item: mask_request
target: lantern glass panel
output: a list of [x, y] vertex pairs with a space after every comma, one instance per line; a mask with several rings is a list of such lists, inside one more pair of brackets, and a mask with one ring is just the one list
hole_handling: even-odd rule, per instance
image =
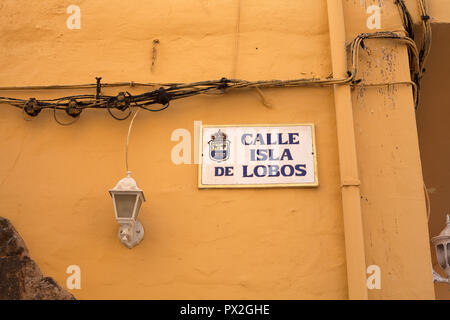
[[450, 267], [450, 243], [447, 243], [447, 256], [448, 264]]
[[118, 218], [132, 218], [133, 216], [133, 211], [136, 201], [136, 195], [121, 194], [117, 194], [116, 193], [115, 198], [117, 213]]
[[442, 269], [444, 269], [446, 268], [445, 253], [445, 248], [442, 244], [438, 244], [436, 248], [437, 254], [437, 258], [438, 262]]

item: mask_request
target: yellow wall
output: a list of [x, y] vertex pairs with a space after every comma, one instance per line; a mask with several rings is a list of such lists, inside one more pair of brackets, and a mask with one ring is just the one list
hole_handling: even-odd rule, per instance
[[[426, 299], [434, 297], [432, 285], [429, 242], [420, 158], [413, 100], [409, 86], [398, 85], [396, 86], [369, 88], [355, 88], [353, 96], [353, 105], [361, 185], [362, 204], [367, 265], [376, 264], [382, 268], [382, 290], [369, 290], [369, 297], [373, 299]], [[410, 80], [406, 50], [403, 45], [384, 40], [370, 41], [369, 51], [362, 50], [360, 57], [360, 77], [367, 83], [381, 83]], [[354, 5], [354, 1], [346, 1], [346, 20], [351, 21], [348, 26], [349, 41], [364, 29], [364, 7]], [[382, 31], [401, 30], [401, 23], [394, 2], [384, 1]], [[376, 2], [366, 1], [366, 6]], [[412, 3], [409, 8], [414, 8]]]
[[433, 19], [432, 21], [438, 23], [449, 23], [450, 21], [450, 3], [446, 0], [431, 0], [429, 4], [430, 14], [431, 15]]
[[[55, 123], [51, 112], [44, 112], [31, 122], [23, 122], [20, 110], [0, 105], [0, 215], [10, 218], [24, 238], [32, 255], [44, 273], [65, 284], [67, 266], [75, 264], [82, 268], [82, 290], [72, 291], [77, 298], [224, 299], [347, 299], [347, 283], [333, 88], [293, 88], [264, 90], [273, 108], [264, 107], [256, 91], [231, 92], [223, 96], [201, 96], [173, 102], [171, 108], [161, 113], [140, 113], [134, 125], [130, 149], [130, 165], [134, 176], [148, 198], [141, 215], [146, 234], [142, 243], [130, 251], [119, 242], [111, 201], [107, 192], [125, 174], [124, 145], [129, 122], [116, 122], [103, 111], [86, 111], [75, 125], [63, 128]], [[166, 1], [117, 1], [10, 0], [0, 3], [3, 18], [0, 22], [0, 86], [89, 83], [98, 75], [105, 81], [183, 82], [230, 77], [246, 79], [286, 79], [302, 77], [326, 77], [332, 73], [330, 55], [326, 1], [263, 0], [227, 1], [190, 0]], [[420, 163], [411, 90], [407, 87], [357, 90], [353, 91], [355, 124], [363, 197], [362, 202], [367, 265], [376, 264], [382, 267], [382, 290], [370, 293], [370, 298], [434, 298]], [[171, 134], [177, 127], [192, 130], [195, 119], [207, 124], [234, 124], [312, 122], [316, 124], [320, 187], [316, 189], [197, 190], [197, 165], [174, 165], [171, 160]], [[374, 56], [363, 55], [362, 72], [370, 80], [408, 79], [408, 61], [404, 46], [374, 40], [370, 45]], [[380, 1], [349, 1], [345, 1], [348, 42], [359, 32], [367, 32], [365, 7]], [[390, 1], [383, 1], [383, 30], [397, 30], [401, 28], [397, 10]], [[82, 30], [67, 30], [65, 9], [72, 3], [82, 7]], [[69, 90], [46, 92], [2, 92], [3, 96], [47, 98], [75, 94]], [[155, 68], [151, 73], [152, 41], [160, 40]], [[117, 89], [105, 89], [104, 94], [117, 94]], [[135, 88], [123, 88], [134, 93], [143, 92]]]

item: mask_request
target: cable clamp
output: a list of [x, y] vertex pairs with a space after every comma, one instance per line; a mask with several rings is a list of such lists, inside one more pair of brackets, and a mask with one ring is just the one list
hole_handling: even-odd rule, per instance
[[172, 99], [172, 94], [169, 93], [165, 88], [161, 87], [160, 89], [156, 90], [156, 93], [155, 102], [162, 105], [167, 105]]
[[123, 111], [127, 109], [129, 107], [130, 103], [129, 99], [127, 97], [124, 92], [120, 92], [117, 97], [116, 103], [115, 107], [121, 111]]
[[27, 101], [24, 107], [24, 111], [30, 116], [35, 117], [41, 112], [42, 108], [39, 104], [39, 102], [34, 98], [30, 98], [29, 101]]
[[77, 99], [71, 99], [68, 104], [65, 111], [70, 116], [74, 118], [76, 118], [81, 114], [82, 110], [82, 109], [78, 107], [78, 102], [75, 100]]
[[221, 78], [219, 86], [218, 84], [218, 89], [222, 91], [223, 94], [225, 91], [229, 86], [229, 84], [227, 84], [231, 81], [226, 78], [225, 77]]

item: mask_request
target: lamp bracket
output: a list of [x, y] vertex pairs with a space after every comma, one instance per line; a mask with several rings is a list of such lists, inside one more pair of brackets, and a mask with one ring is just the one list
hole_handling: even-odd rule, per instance
[[119, 228], [118, 235], [118, 236], [120, 240], [126, 247], [130, 249], [140, 243], [143, 238], [144, 234], [144, 229], [142, 225], [139, 221], [134, 221], [136, 222], [125, 223], [121, 223]]

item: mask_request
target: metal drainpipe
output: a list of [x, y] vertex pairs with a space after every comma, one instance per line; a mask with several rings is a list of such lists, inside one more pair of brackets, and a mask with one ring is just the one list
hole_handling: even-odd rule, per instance
[[[347, 269], [348, 293], [350, 300], [368, 300], [366, 281], [366, 271], [363, 227], [361, 214], [360, 189], [354, 128], [351, 92], [350, 85], [335, 85], [334, 90], [339, 158], [344, 225]], [[347, 78], [347, 53], [346, 49], [344, 13], [342, 0], [327, 0], [329, 25], [330, 43], [334, 78]]]

